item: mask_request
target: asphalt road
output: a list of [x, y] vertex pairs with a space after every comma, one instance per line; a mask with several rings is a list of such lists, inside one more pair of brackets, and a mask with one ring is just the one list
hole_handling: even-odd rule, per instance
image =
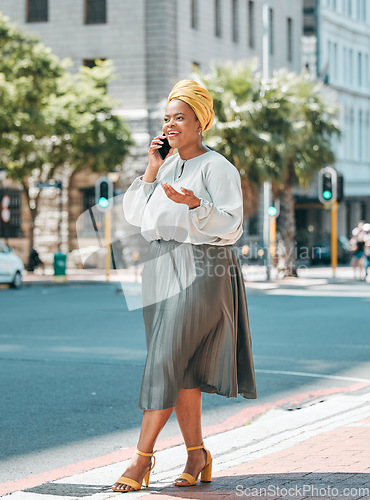
[[[20, 290], [0, 290], [0, 408], [1, 414], [0, 483], [112, 452], [123, 447], [136, 445], [142, 413], [136, 408], [146, 350], [142, 309], [129, 310], [118, 284], [96, 284], [91, 285], [47, 286], [24, 287]], [[369, 295], [353, 296], [353, 287], [329, 287], [323, 297], [314, 291], [261, 293], [247, 292], [257, 381], [258, 400], [246, 400], [241, 397], [228, 399], [217, 395], [203, 394], [203, 425], [214, 424], [250, 406], [313, 388], [340, 387], [352, 384], [359, 378], [370, 378], [370, 343], [369, 339], [370, 301], [370, 286], [360, 285]], [[173, 415], [160, 437], [178, 434], [178, 428]], [[136, 288], [127, 284], [131, 306], [137, 299]]]

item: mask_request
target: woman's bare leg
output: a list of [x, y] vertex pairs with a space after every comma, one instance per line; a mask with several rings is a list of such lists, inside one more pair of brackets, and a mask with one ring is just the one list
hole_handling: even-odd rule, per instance
[[[175, 409], [176, 416], [187, 448], [201, 445], [203, 441], [201, 425], [201, 392], [199, 388], [194, 389], [181, 389]], [[193, 450], [188, 452], [188, 458], [184, 472], [191, 474], [194, 478], [202, 470], [206, 463], [207, 456], [205, 450], [201, 449], [199, 450]], [[175, 480], [175, 484], [185, 485], [189, 483], [185, 479]]]
[[[152, 452], [154, 445], [159, 434], [173, 412], [173, 408], [162, 410], [143, 411], [143, 416], [141, 430], [137, 447], [141, 452]], [[126, 476], [140, 483], [142, 482], [144, 477], [150, 469], [151, 465], [151, 457], [142, 456], [135, 453], [132, 458], [125, 471], [122, 475]], [[115, 483], [114, 488], [122, 490], [134, 490], [131, 486], [119, 483]]]

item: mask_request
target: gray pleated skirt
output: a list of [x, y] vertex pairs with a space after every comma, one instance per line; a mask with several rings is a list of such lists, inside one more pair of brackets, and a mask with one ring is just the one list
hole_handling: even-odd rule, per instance
[[230, 245], [222, 246], [205, 244], [197, 245], [162, 239], [150, 242], [142, 274], [143, 315], [146, 335], [147, 353], [139, 400], [139, 408], [145, 410], [156, 410], [175, 407], [180, 390], [200, 387], [201, 391], [231, 397], [241, 394], [244, 398], [253, 399], [257, 397], [246, 294], [238, 255]]

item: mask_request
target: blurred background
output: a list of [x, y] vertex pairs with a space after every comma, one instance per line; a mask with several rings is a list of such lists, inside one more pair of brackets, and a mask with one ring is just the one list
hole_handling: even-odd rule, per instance
[[[134, 179], [145, 171], [148, 146], [152, 138], [160, 132], [165, 100], [174, 83], [181, 79], [197, 77], [205, 83], [215, 99], [216, 121], [213, 131], [205, 135], [205, 143], [230, 159], [241, 173], [245, 203], [244, 233], [238, 244], [247, 263], [263, 263], [268, 237], [267, 208], [278, 205], [275, 230], [286, 247], [294, 248], [294, 260], [308, 265], [329, 262], [331, 212], [318, 198], [318, 170], [330, 164], [343, 175], [343, 195], [338, 207], [338, 241], [339, 263], [349, 264], [352, 232], [359, 222], [370, 220], [370, 9], [367, 0], [137, 0], [133, 2], [115, 0], [0, 0], [3, 57], [1, 62], [2, 116], [0, 151], [0, 199], [2, 203], [0, 237], [21, 259], [30, 273], [35, 268], [32, 255], [36, 251], [45, 273], [52, 273], [56, 254], [66, 255], [66, 270], [86, 268], [104, 269], [106, 257], [96, 254], [96, 230], [104, 226], [104, 211], [97, 212], [95, 224], [85, 217], [83, 226], [78, 227], [77, 219], [98, 202], [96, 184], [104, 175], [112, 186], [110, 239], [118, 248], [116, 267], [131, 267], [140, 252], [141, 239], [129, 244], [130, 229], [122, 214], [121, 196]], [[296, 263], [289, 263], [282, 264], [286, 275], [295, 275]], [[239, 131], [220, 125], [240, 123]]]

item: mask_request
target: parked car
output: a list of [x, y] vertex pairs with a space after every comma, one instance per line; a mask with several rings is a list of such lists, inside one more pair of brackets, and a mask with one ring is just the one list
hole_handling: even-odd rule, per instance
[[[329, 236], [322, 239], [313, 245], [311, 256], [311, 265], [322, 264], [331, 264], [331, 240]], [[351, 245], [347, 237], [341, 235], [338, 239], [338, 251], [337, 249], [338, 257], [338, 262], [346, 264], [350, 262], [353, 253], [351, 249]]]
[[24, 268], [24, 265], [21, 259], [16, 255], [14, 253], [12, 248], [8, 246], [0, 240], [0, 283], [9, 283], [12, 288], [20, 288], [22, 285], [22, 276]]

